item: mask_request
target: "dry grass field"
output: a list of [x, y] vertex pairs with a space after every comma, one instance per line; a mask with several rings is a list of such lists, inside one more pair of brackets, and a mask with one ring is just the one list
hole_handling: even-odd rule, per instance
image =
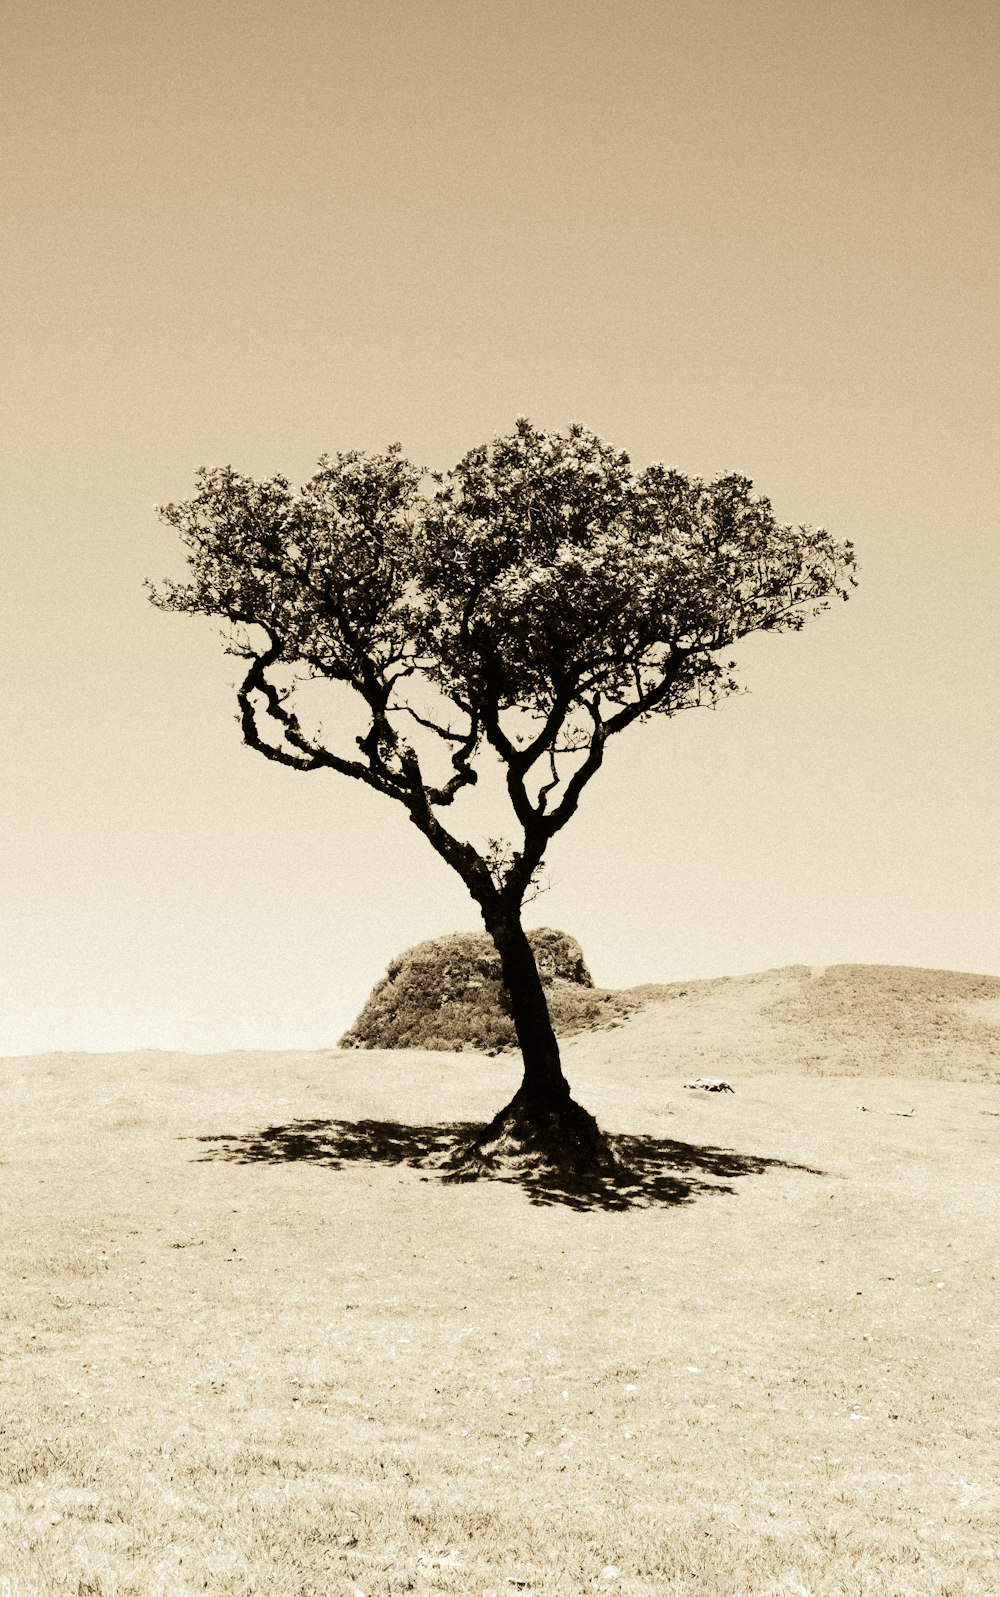
[[[676, 1597], [996, 1597], [1000, 1590], [998, 1417], [1000, 1364], [1000, 981], [845, 967], [667, 988], [618, 1030], [572, 1038], [563, 1049], [576, 1094], [620, 1140], [638, 1172], [633, 1187], [586, 1195], [495, 1181], [445, 1185], [431, 1161], [451, 1125], [487, 1118], [515, 1086], [515, 1060], [458, 1054], [370, 1053], [58, 1056], [0, 1061], [3, 1237], [0, 1597], [179, 1597], [201, 1592], [282, 1597], [419, 1594]], [[730, 1078], [734, 1094], [692, 1094], [683, 1081], [713, 1072]]]

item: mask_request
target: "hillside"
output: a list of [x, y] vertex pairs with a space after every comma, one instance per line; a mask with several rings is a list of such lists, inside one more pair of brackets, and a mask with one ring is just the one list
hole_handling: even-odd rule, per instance
[[1000, 977], [892, 966], [840, 965], [819, 969], [798, 965], [747, 976], [633, 988], [620, 996], [639, 1007], [613, 1033], [575, 1037], [563, 1045], [567, 1064], [604, 1061], [620, 1070], [645, 1075], [732, 1075], [893, 1076], [958, 1081], [1000, 1081]]
[[[638, 986], [620, 991], [595, 988], [576, 939], [547, 928], [530, 933], [567, 1063], [607, 1065], [630, 1076], [806, 1074], [816, 1076], [891, 1076], [946, 1080], [1000, 1081], [1000, 977], [882, 965], [791, 966], [744, 976]], [[495, 951], [486, 936], [464, 932], [418, 944], [394, 960], [339, 1046], [372, 1049], [418, 1049], [494, 1053], [517, 1048]]]

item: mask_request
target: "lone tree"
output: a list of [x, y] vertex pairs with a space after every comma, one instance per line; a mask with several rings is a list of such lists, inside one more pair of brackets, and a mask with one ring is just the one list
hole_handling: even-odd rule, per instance
[[[301, 771], [330, 770], [360, 781], [403, 806], [413, 824], [466, 885], [497, 948], [525, 1069], [517, 1094], [473, 1143], [455, 1154], [456, 1170], [470, 1175], [510, 1156], [583, 1174], [607, 1169], [612, 1155], [594, 1119], [572, 1099], [522, 914], [550, 840], [566, 825], [603, 761], [608, 739], [638, 721], [717, 702], [737, 688], [725, 651], [751, 632], [794, 630], [853, 585], [854, 552], [821, 529], [782, 525], [746, 477], [727, 474], [707, 483], [656, 463], [636, 473], [627, 456], [578, 424], [551, 434], [520, 418], [512, 433], [470, 451], [448, 475], [424, 473], [392, 446], [383, 454], [347, 453], [321, 459], [317, 472], [297, 493], [281, 475], [260, 483], [226, 468], [199, 471], [195, 498], [160, 511], [186, 544], [191, 580], [150, 590], [160, 609], [218, 617], [228, 625], [229, 650], [248, 663], [237, 697], [244, 741], [267, 758]], [[490, 759], [501, 763], [513, 817], [512, 842], [474, 846], [441, 819]], [[310, 703], [309, 679], [343, 684], [363, 714], [363, 728], [350, 751], [329, 746]]]

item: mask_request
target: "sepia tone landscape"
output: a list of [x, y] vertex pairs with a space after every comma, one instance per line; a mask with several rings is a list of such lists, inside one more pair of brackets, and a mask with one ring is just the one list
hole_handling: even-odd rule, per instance
[[[444, 1182], [440, 1154], [472, 1122], [486, 1120], [517, 1082], [517, 1057], [429, 1051], [44, 1056], [3, 1061], [3, 1413], [0, 1568], [20, 1597], [186, 1597], [193, 1592], [383, 1597], [412, 1593], [740, 1597], [761, 1594], [992, 1597], [998, 1589], [995, 1424], [1000, 1323], [996, 1246], [1000, 1214], [1000, 979], [887, 967], [841, 966], [643, 989], [642, 1006], [620, 1025], [564, 1039], [563, 1058], [577, 1098], [598, 1114], [631, 1178], [576, 1193], [518, 1179]], [[733, 1093], [697, 1093], [684, 1082], [725, 1074]]]
[[994, 0], [618, 0], [221, 0], [6, 0], [0, 8], [0, 139], [4, 153], [0, 541], [0, 1597], [1000, 1597], [1000, 937], [997, 149], [1000, 11]]

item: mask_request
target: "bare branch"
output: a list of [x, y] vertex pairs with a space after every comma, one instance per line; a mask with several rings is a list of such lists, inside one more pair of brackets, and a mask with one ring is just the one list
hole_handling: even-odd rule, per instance
[[[243, 737], [248, 746], [271, 760], [302, 771], [327, 768], [361, 781], [392, 798], [401, 796], [395, 788], [379, 778], [376, 772], [356, 761], [345, 759], [326, 748], [314, 743], [306, 737], [294, 711], [286, 708], [284, 695], [266, 676], [267, 669], [281, 657], [281, 644], [272, 640], [270, 647], [262, 654], [255, 657], [237, 693]], [[254, 694], [263, 697], [265, 713], [279, 730], [281, 743], [271, 744], [262, 736], [258, 723]]]
[[554, 809], [544, 816], [543, 827], [546, 841], [565, 825], [577, 808], [583, 789], [602, 764], [608, 728], [601, 718], [599, 698], [595, 698], [587, 707], [592, 719], [593, 727], [586, 756], [579, 768], [568, 779], [563, 797]]
[[418, 725], [435, 734], [443, 740], [463, 745], [468, 743], [468, 732], [456, 732], [420, 714], [409, 705], [405, 704], [388, 705], [388, 714], [405, 714], [412, 718]]

